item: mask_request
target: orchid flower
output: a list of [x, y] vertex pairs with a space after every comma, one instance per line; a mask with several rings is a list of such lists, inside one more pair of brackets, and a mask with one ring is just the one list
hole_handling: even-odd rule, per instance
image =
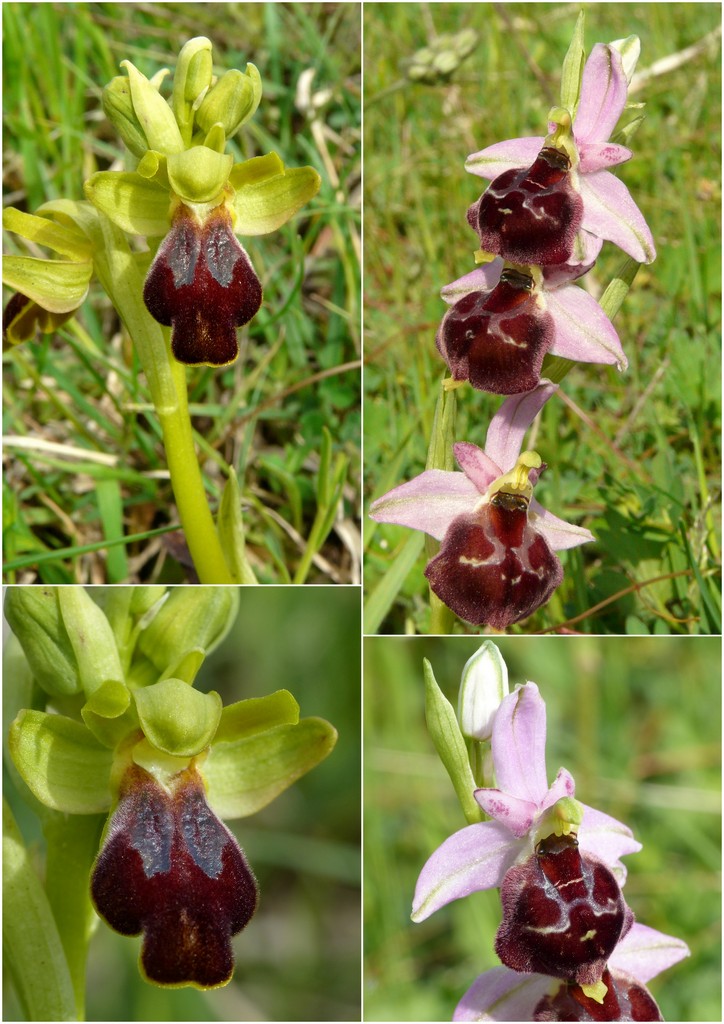
[[475, 891], [501, 887], [509, 870], [532, 856], [537, 844], [558, 830], [570, 832], [576, 829], [580, 853], [594, 855], [622, 884], [627, 873], [619, 857], [641, 849], [628, 827], [606, 814], [573, 800], [576, 785], [569, 772], [561, 767], [552, 784], [548, 786], [545, 759], [546, 725], [546, 707], [536, 684], [528, 682], [503, 699], [493, 720], [492, 751], [497, 787], [475, 789], [475, 799], [492, 820], [470, 824], [450, 837], [430, 856], [419, 877], [414, 897], [412, 919], [419, 923], [445, 905]]
[[576, 361], [615, 364], [620, 371], [628, 366], [617, 332], [595, 299], [584, 290], [570, 283], [589, 269], [589, 264], [567, 269], [526, 267], [524, 272], [505, 267], [503, 259], [498, 258], [442, 288], [442, 298], [451, 305], [439, 328], [436, 343], [455, 380], [468, 380], [475, 389], [506, 395], [530, 391], [539, 384], [544, 356], [548, 353]]
[[603, 978], [608, 990], [601, 1005], [587, 995], [579, 987], [542, 974], [521, 974], [506, 967], [496, 967], [480, 975], [460, 1001], [453, 1016], [453, 1021], [618, 1020], [646, 1021], [663, 1020], [659, 1009], [645, 985], [649, 980], [689, 955], [688, 947], [683, 941], [636, 922], [620, 941], [611, 955]]
[[632, 158], [628, 147], [608, 141], [627, 103], [628, 84], [640, 49], [636, 36], [619, 43], [595, 45], [583, 71], [579, 99], [575, 110], [576, 92], [563, 91], [562, 104], [549, 112], [549, 135], [513, 139], [497, 143], [467, 157], [466, 170], [493, 182], [468, 212], [469, 224], [478, 232], [483, 250], [519, 264], [549, 265], [582, 260], [590, 263], [600, 250], [602, 238], [613, 242], [638, 262], [650, 263], [657, 257], [651, 232], [624, 184], [609, 169]]
[[545, 466], [536, 452], [521, 452], [523, 436], [539, 411], [558, 386], [543, 380], [533, 391], [507, 399], [490, 422], [484, 451], [469, 443], [454, 444], [454, 453], [463, 473], [430, 469], [374, 501], [369, 514], [377, 521], [395, 523], [423, 531], [443, 542], [440, 550], [424, 571], [435, 594], [464, 620], [503, 629], [530, 614], [548, 599], [563, 578], [563, 569], [554, 551], [570, 548], [595, 539], [589, 531], [565, 521], [545, 510], [532, 496], [533, 487]]

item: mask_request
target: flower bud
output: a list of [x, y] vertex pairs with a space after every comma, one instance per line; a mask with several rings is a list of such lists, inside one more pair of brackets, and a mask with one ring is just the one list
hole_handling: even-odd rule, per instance
[[102, 106], [105, 113], [127, 147], [136, 156], [141, 158], [149, 148], [148, 142], [134, 110], [129, 79], [122, 76], [113, 78], [109, 84], [102, 91]]
[[231, 587], [176, 587], [171, 589], [168, 597], [155, 616], [140, 634], [137, 646], [153, 663], [158, 671], [162, 672], [177, 661], [183, 653], [194, 648], [202, 648], [207, 655], [223, 640], [236, 618], [239, 600], [238, 589]]
[[262, 84], [258, 69], [252, 64], [248, 64], [245, 74], [236, 69], [228, 70], [209, 91], [204, 98], [196, 114], [196, 123], [207, 133], [214, 124], [221, 123], [227, 138], [233, 136], [243, 124], [251, 118], [256, 111], [262, 95]]
[[36, 682], [50, 695], [63, 696], [79, 693], [81, 689], [81, 678], [74, 650], [61, 615], [57, 595], [58, 587], [17, 586], [8, 589], [4, 607], [6, 619], [22, 647]]
[[173, 111], [182, 134], [188, 143], [192, 130], [194, 104], [210, 88], [213, 76], [212, 65], [212, 44], [207, 37], [195, 37], [187, 42], [180, 52], [174, 76], [172, 104]]
[[150, 149], [165, 154], [179, 153], [183, 151], [184, 145], [177, 122], [169, 105], [150, 81], [127, 59], [120, 63], [127, 71], [134, 112], [142, 128]]
[[494, 717], [501, 702], [509, 693], [508, 674], [507, 667], [496, 645], [490, 641], [484, 641], [481, 647], [467, 662], [463, 669], [458, 704], [458, 717], [463, 735], [473, 739], [484, 741], [491, 738]]
[[58, 588], [58, 606], [76, 657], [82, 686], [88, 697], [104, 683], [111, 681], [120, 684], [124, 683], [124, 676], [113, 630], [103, 611], [93, 600], [84, 588], [76, 586]]

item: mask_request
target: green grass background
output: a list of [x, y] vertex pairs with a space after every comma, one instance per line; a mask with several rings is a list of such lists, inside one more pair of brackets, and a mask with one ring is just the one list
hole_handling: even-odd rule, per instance
[[[4, 202], [33, 212], [43, 201], [58, 197], [83, 198], [82, 181], [96, 170], [122, 166], [123, 149], [101, 109], [101, 91], [127, 57], [149, 76], [163, 66], [173, 68], [180, 47], [191, 37], [205, 34], [213, 41], [215, 70], [257, 63], [265, 90], [259, 111], [231, 143], [236, 160], [276, 150], [288, 166], [314, 165], [322, 175], [321, 193], [280, 231], [244, 242], [264, 286], [265, 305], [252, 324], [240, 333], [241, 359], [222, 371], [199, 367], [189, 371], [190, 402], [211, 500], [215, 508], [224, 480], [220, 458], [234, 465], [240, 475], [251, 560], [262, 582], [286, 582], [300, 558], [315, 515], [319, 454], [325, 427], [333, 437], [332, 461], [345, 456], [349, 465], [340, 517], [347, 530], [333, 531], [309, 577], [311, 582], [348, 582], [356, 575], [355, 525], [359, 507], [359, 355], [360, 8], [358, 4], [182, 3], [3, 4], [4, 54]], [[134, 353], [104, 295], [94, 287], [80, 314], [55, 335], [20, 347], [3, 358], [3, 433], [78, 448], [77, 457], [7, 445], [4, 477], [5, 555], [8, 582], [135, 582], [161, 573], [172, 583], [185, 579], [160, 537], [146, 535], [178, 524], [157, 424]], [[309, 68], [317, 128], [294, 103], [300, 76]], [[94, 456], [117, 455], [115, 467], [100, 466]], [[95, 544], [103, 550], [81, 553], [77, 549]], [[16, 252], [18, 241], [7, 239], [7, 250]], [[37, 560], [58, 550], [51, 562]]]
[[[511, 688], [530, 679], [538, 683], [547, 705], [547, 764], [549, 781], [562, 765], [574, 774], [577, 798], [627, 823], [644, 846], [641, 852], [627, 857], [626, 898], [640, 922], [686, 940], [693, 955], [654, 980], [650, 987], [667, 1021], [719, 1021], [721, 1017], [721, 797], [720, 793], [721, 645], [719, 638], [657, 637], [590, 638], [518, 637], [496, 639], [509, 670]], [[473, 638], [366, 638], [364, 642], [365, 812], [364, 836], [365, 1020], [450, 1020], [456, 1004], [479, 973], [497, 964], [492, 942], [501, 917], [498, 891], [480, 892], [446, 906], [419, 925], [409, 919], [416, 878], [431, 852], [466, 823], [449, 778], [436, 754], [424, 722], [423, 658], [429, 659], [440, 687], [455, 706], [463, 666], [480, 644]]]
[[[721, 21], [720, 5], [589, 3], [586, 8], [586, 48], [635, 33], [641, 37], [640, 72], [710, 36], [699, 54], [653, 75], [629, 99], [646, 102], [646, 119], [633, 141], [634, 159], [616, 169], [651, 226], [659, 254], [655, 264], [642, 268], [615, 322], [630, 363], [627, 373], [595, 365], [579, 366], [561, 384], [574, 406], [554, 397], [543, 411], [535, 445], [549, 466], [536, 495], [553, 512], [591, 529], [597, 541], [561, 555], [567, 578], [546, 607], [511, 631], [528, 632], [554, 628], [579, 615], [575, 630], [596, 633], [719, 633], [720, 371], [720, 144], [721, 104], [720, 39], [711, 36]], [[369, 501], [424, 470], [438, 388], [445, 367], [434, 346], [435, 331], [446, 308], [439, 288], [472, 269], [476, 240], [464, 213], [488, 183], [465, 172], [464, 158], [494, 141], [543, 133], [549, 108], [559, 101], [560, 69], [581, 5], [577, 4], [365, 4], [365, 476]], [[411, 530], [366, 522], [365, 579], [374, 607], [368, 611], [368, 632], [427, 632], [429, 615], [424, 553], [411, 551]], [[474, 50], [449, 77], [425, 85], [406, 78], [406, 61], [440, 34], [473, 28], [479, 37]], [[483, 446], [488, 424], [500, 400], [465, 387], [459, 389], [456, 438]], [[590, 282], [603, 289], [622, 260], [620, 251], [607, 242]], [[625, 589], [671, 572], [677, 577], [623, 595]], [[622, 595], [598, 611], [589, 611], [613, 595]], [[456, 631], [476, 632], [458, 621]]]
[[[360, 814], [360, 689], [359, 590], [324, 587], [303, 594], [296, 589], [275, 588], [242, 589], [238, 620], [227, 637], [202, 666], [196, 684], [202, 690], [216, 689], [227, 703], [288, 688], [299, 702], [302, 716], [323, 716], [338, 729], [339, 741], [329, 757], [257, 815], [228, 822], [245, 851], [260, 885], [260, 905], [249, 927], [233, 940], [236, 957], [235, 975], [227, 988], [205, 993], [192, 989], [160, 989], [141, 980], [137, 965], [141, 939], [122, 938], [100, 921], [91, 941], [87, 975], [87, 1019], [99, 1021], [262, 1021], [266, 1020], [339, 1021], [360, 1020]], [[4, 790], [42, 873], [43, 845], [39, 824], [4, 778]], [[4, 988], [4, 1020], [20, 1020], [10, 984]]]

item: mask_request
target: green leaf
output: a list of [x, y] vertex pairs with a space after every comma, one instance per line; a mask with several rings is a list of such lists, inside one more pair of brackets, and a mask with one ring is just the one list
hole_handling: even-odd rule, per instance
[[107, 216], [110, 220], [127, 233], [148, 236], [165, 236], [170, 228], [169, 210], [170, 194], [164, 187], [134, 172], [108, 172], [95, 173], [84, 183], [84, 193], [91, 204]]
[[10, 727], [9, 745], [14, 764], [33, 794], [47, 807], [73, 814], [87, 814], [107, 811], [111, 803], [109, 780], [113, 754], [95, 739], [85, 726], [64, 716], [31, 710], [22, 710]]
[[229, 466], [229, 475], [223, 491], [217, 521], [217, 527], [222, 548], [231, 574], [235, 581], [242, 584], [257, 584], [256, 577], [246, 557], [245, 546], [245, 535], [241, 507], [241, 495], [235, 470]]
[[214, 738], [214, 744], [235, 741], [281, 725], [296, 725], [299, 720], [299, 704], [288, 690], [280, 690], [265, 697], [246, 699], [224, 707], [218, 729]]
[[2, 280], [9, 288], [26, 296], [43, 308], [53, 313], [69, 313], [78, 308], [86, 297], [92, 270], [91, 260], [80, 261], [48, 260], [22, 256], [4, 256], [2, 262]]
[[320, 718], [305, 718], [295, 725], [282, 725], [245, 739], [214, 744], [207, 759], [200, 768], [208, 788], [209, 803], [221, 817], [232, 818], [248, 816], [263, 808], [294, 782], [326, 757], [336, 744], [337, 733], [331, 724]]
[[184, 757], [195, 756], [210, 744], [220, 720], [222, 708], [221, 698], [217, 692], [202, 693], [179, 679], [166, 679], [135, 691], [135, 701], [141, 727], [148, 740], [157, 748], [173, 756]]
[[235, 193], [233, 203], [237, 218], [233, 228], [236, 234], [249, 236], [265, 234], [277, 229], [286, 222], [320, 190], [321, 178], [312, 167], [286, 169], [277, 175], [239, 186]]
[[440, 689], [435, 679], [430, 662], [424, 659], [425, 688], [425, 710], [428, 729], [437, 751], [450, 777], [469, 824], [483, 821], [483, 812], [472, 795], [477, 787], [470, 765], [466, 745], [460, 729], [454, 709]]
[[423, 549], [425, 537], [421, 532], [415, 532], [408, 538], [390, 566], [369, 596], [364, 609], [364, 634], [375, 634]]
[[34, 872], [27, 849], [8, 805], [3, 800], [3, 958], [28, 1021], [72, 1021], [77, 1019], [73, 988], [69, 971], [51, 908], [38, 876]]

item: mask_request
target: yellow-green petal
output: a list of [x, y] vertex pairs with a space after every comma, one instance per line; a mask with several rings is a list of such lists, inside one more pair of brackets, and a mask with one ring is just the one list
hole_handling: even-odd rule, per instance
[[285, 223], [319, 191], [321, 180], [319, 174], [311, 167], [285, 169], [282, 173], [236, 188], [233, 203], [237, 217], [234, 227], [235, 233], [242, 235], [261, 235], [275, 230]]
[[238, 190], [243, 186], [253, 184], [284, 173], [284, 163], [275, 151], [262, 156], [251, 158], [233, 166], [229, 181], [233, 188]]
[[175, 679], [167, 679], [135, 691], [135, 701], [141, 727], [148, 740], [157, 748], [176, 757], [195, 756], [208, 746], [216, 731], [221, 716], [222, 704], [220, 696], [214, 691], [207, 694], [200, 692], [181, 680]]
[[296, 725], [299, 720], [299, 704], [288, 690], [280, 690], [261, 698], [249, 698], [224, 707], [218, 728], [214, 738], [214, 743], [231, 742], [283, 725]]
[[75, 228], [64, 226], [46, 218], [26, 213], [8, 206], [3, 212], [3, 226], [8, 230], [26, 239], [37, 243], [73, 260], [86, 261], [92, 257], [92, 245], [88, 238]]
[[52, 313], [70, 313], [77, 309], [85, 299], [92, 271], [92, 264], [89, 260], [85, 262], [37, 259], [33, 257], [15, 256], [4, 256], [2, 262], [2, 278], [4, 283], [13, 290], [21, 293]]
[[305, 718], [295, 725], [283, 725], [234, 742], [214, 744], [206, 760], [200, 768], [207, 786], [210, 806], [222, 817], [231, 818], [249, 816], [264, 807], [298, 779], [324, 759], [332, 751], [338, 735], [331, 724], [320, 718]]
[[192, 203], [204, 203], [210, 201], [219, 195], [228, 180], [233, 164], [233, 157], [228, 154], [219, 153], [204, 146], [195, 146], [189, 150], [169, 156], [167, 164], [169, 179], [172, 188], [184, 201]]
[[134, 172], [97, 172], [85, 182], [84, 189], [87, 199], [116, 225], [128, 233], [149, 236], [162, 236], [168, 233], [170, 225], [169, 216], [170, 197], [168, 191], [158, 184]]
[[109, 780], [113, 753], [97, 741], [85, 726], [64, 716], [31, 710], [22, 710], [12, 724], [9, 735], [9, 749], [16, 768], [34, 795], [45, 805], [53, 809], [73, 814], [99, 813], [109, 809], [111, 802]]

